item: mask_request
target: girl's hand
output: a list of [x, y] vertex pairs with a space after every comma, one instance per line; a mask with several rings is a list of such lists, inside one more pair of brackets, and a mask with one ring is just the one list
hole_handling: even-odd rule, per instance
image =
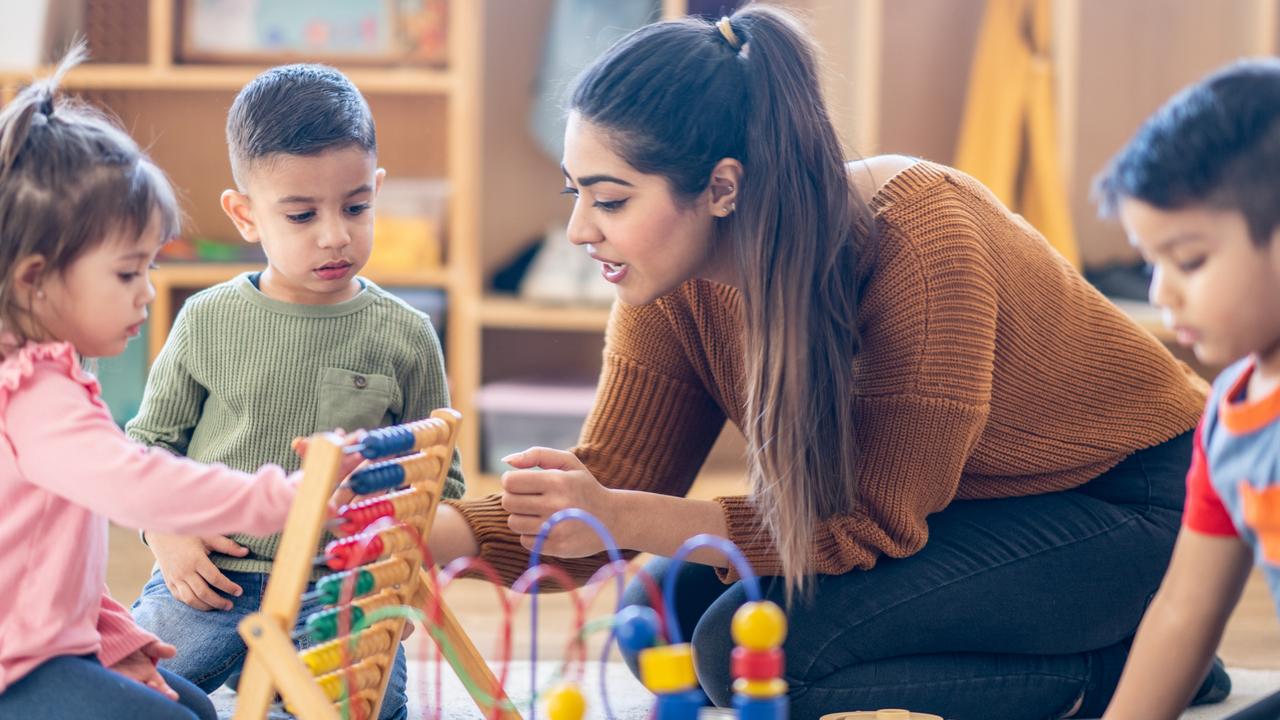
[[173, 658], [176, 654], [176, 647], [160, 641], [153, 641], [122, 659], [109, 669], [134, 680], [164, 695], [174, 701], [178, 700], [178, 694], [170, 687], [156, 668], [156, 662], [161, 659]]
[[[355, 498], [355, 494], [345, 483], [352, 473], [370, 463], [357, 453], [342, 455], [338, 474], [341, 479], [335, 489], [329, 504], [335, 511]], [[367, 434], [363, 429], [347, 435], [342, 429], [337, 429], [332, 432], [342, 439], [344, 445], [351, 445], [361, 443]], [[291, 443], [291, 448], [299, 457], [304, 459], [309, 439], [304, 437], [295, 437]]]
[[[569, 452], [541, 447], [535, 447], [502, 459], [516, 469], [502, 475], [502, 506], [510, 515], [508, 522], [510, 529], [520, 535], [523, 546], [531, 550], [541, 526], [552, 514], [568, 508], [579, 508], [595, 516], [612, 532], [617, 532], [616, 516], [620, 494], [601, 485], [576, 456]], [[604, 550], [604, 543], [591, 527], [581, 522], [572, 521], [559, 524], [551, 532], [541, 548], [545, 554], [564, 558], [588, 556]]]

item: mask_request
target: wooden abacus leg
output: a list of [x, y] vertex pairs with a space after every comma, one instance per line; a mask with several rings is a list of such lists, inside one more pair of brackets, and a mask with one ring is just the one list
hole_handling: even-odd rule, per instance
[[[495, 717], [505, 720], [521, 720], [521, 716], [510, 702], [504, 690], [481, 654], [444, 601], [438, 598], [440, 613], [439, 629], [447, 640], [455, 658], [446, 657], [457, 676], [470, 678], [475, 687], [467, 686], [486, 719]], [[424, 569], [419, 569], [419, 591], [412, 601], [413, 606], [424, 609], [429, 615], [435, 595], [430, 579]], [[496, 717], [493, 710], [493, 702], [500, 703]]]
[[[298, 657], [297, 652], [290, 639], [278, 626], [262, 613], [254, 613], [241, 622], [240, 629], [249, 649], [249, 655], [264, 666], [285, 699], [298, 717], [308, 720], [340, 720], [338, 713], [329, 699], [314, 681], [310, 672]], [[247, 706], [243, 696], [237, 709], [237, 717]], [[267, 676], [267, 672], [251, 675], [247, 672], [241, 677]], [[263, 705], [260, 717], [265, 717], [267, 707]], [[268, 691], [271, 695], [272, 686], [268, 685]]]
[[[328, 512], [328, 501], [338, 480], [337, 474], [341, 461], [341, 448], [332, 435], [314, 438], [308, 447], [303, 464], [304, 479], [289, 513], [279, 549], [266, 589], [260, 612], [241, 621], [239, 630], [249, 648], [238, 689], [236, 720], [263, 720], [275, 694], [275, 686], [283, 687], [293, 676], [310, 678], [310, 674], [296, 657], [296, 650], [287, 640], [301, 604], [301, 598], [311, 574], [315, 553]], [[264, 644], [260, 641], [273, 633], [253, 635], [253, 630], [272, 625], [286, 640], [283, 649], [269, 640]], [[301, 675], [290, 670], [283, 675], [277, 674], [280, 669], [289, 670], [288, 663], [275, 656], [282, 653], [292, 658], [303, 671]]]

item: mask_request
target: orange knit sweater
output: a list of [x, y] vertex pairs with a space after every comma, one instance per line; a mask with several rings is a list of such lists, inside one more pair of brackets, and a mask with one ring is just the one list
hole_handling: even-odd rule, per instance
[[[853, 397], [860, 452], [856, 506], [819, 524], [813, 551], [816, 570], [827, 575], [872, 567], [879, 556], [902, 557], [916, 553], [928, 540], [927, 517], [957, 499], [1010, 497], [1058, 491], [1079, 486], [1109, 469], [1136, 450], [1155, 445], [1195, 427], [1207, 389], [1192, 371], [1096, 291], [1020, 217], [1009, 212], [983, 185], [956, 170], [921, 161], [893, 178], [870, 199], [877, 222], [877, 249], [859, 313], [863, 348], [853, 367], [857, 389]], [[650, 306], [617, 306], [610, 322], [597, 399], [575, 452], [603, 485], [679, 496], [686, 493], [726, 419], [740, 426], [744, 408], [740, 297], [734, 288], [695, 279]], [[525, 570], [529, 555], [509, 529], [498, 496], [456, 503], [477, 537], [482, 555], [508, 579]], [[749, 496], [719, 498], [732, 541], [739, 545], [758, 574], [781, 574], [780, 563]], [[582, 579], [604, 561], [599, 557], [554, 561]]]

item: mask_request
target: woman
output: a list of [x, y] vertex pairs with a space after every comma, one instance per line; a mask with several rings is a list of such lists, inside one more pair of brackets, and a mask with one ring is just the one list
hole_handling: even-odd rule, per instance
[[[1164, 572], [1179, 522], [1191, 437], [1204, 398], [1202, 382], [1093, 289], [1024, 222], [975, 181], [950, 168], [895, 155], [846, 164], [820, 96], [812, 44], [784, 13], [753, 5], [716, 24], [689, 19], [648, 26], [623, 39], [582, 75], [572, 97], [563, 166], [567, 192], [576, 199], [567, 235], [596, 259], [618, 291], [597, 398], [579, 446], [568, 452], [537, 448], [510, 457], [502, 495], [443, 508], [431, 541], [439, 559], [479, 553], [510, 579], [522, 572], [539, 525], [560, 508], [581, 507], [601, 517], [625, 549], [667, 556], [698, 532], [725, 535], [741, 547], [777, 602], [788, 604], [790, 631], [785, 647], [793, 717], [812, 718], [833, 711], [901, 705], [963, 719], [1095, 716], [1110, 698], [1144, 607]], [[731, 702], [729, 620], [746, 596], [733, 570], [712, 553], [698, 553], [681, 571], [677, 612], [694, 645], [699, 681], [718, 706]], [[727, 418], [747, 436], [749, 495], [702, 502], [683, 497]], [[565, 523], [552, 532], [544, 550], [580, 579], [602, 564], [600, 541], [579, 523]], [[1220, 667], [1202, 688], [1202, 700], [1226, 695]], [[648, 570], [661, 578], [670, 566], [660, 558]], [[634, 585], [628, 601], [644, 602]]]

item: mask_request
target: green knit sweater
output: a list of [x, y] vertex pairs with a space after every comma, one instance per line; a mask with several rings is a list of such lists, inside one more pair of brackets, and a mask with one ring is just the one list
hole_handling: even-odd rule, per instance
[[[419, 419], [450, 403], [440, 344], [427, 316], [365, 279], [363, 290], [350, 300], [330, 306], [286, 303], [263, 295], [247, 273], [194, 295], [183, 306], [149, 376], [140, 412], [126, 427], [127, 434], [137, 441], [200, 461], [248, 471], [270, 462], [294, 471], [301, 463], [291, 448], [293, 438], [331, 429], [369, 429]], [[221, 569], [268, 573], [279, 541], [279, 534], [266, 537], [236, 535], [231, 537], [251, 551], [244, 559], [214, 553], [210, 559]], [[460, 497], [465, 490], [456, 451], [445, 490], [445, 497]]]

